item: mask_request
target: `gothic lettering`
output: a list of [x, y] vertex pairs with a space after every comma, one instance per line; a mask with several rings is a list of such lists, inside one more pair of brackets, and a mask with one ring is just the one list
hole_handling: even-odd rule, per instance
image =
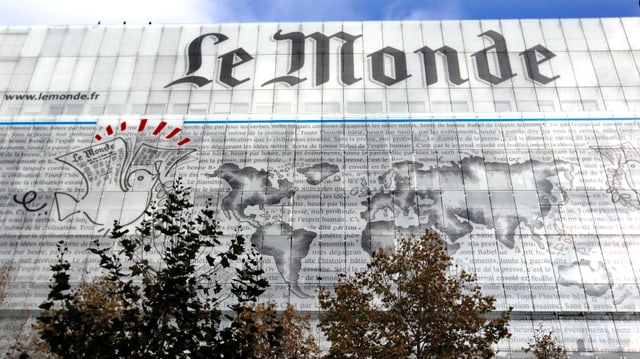
[[444, 46], [435, 50], [434, 50], [426, 46], [414, 51], [422, 54], [423, 64], [425, 72], [426, 85], [428, 86], [434, 84], [438, 81], [435, 53], [439, 52], [445, 56], [446, 65], [446, 69], [449, 76], [449, 81], [456, 85], [460, 85], [463, 83], [468, 81], [468, 79], [462, 79], [460, 72], [459, 60], [458, 59], [458, 54], [456, 50], [447, 46]]
[[212, 80], [199, 76], [189, 76], [199, 70], [202, 64], [202, 41], [208, 37], [216, 38], [214, 44], [216, 44], [225, 41], [229, 38], [221, 33], [208, 33], [199, 36], [190, 43], [188, 47], [188, 59], [187, 57], [188, 68], [185, 77], [174, 81], [165, 86], [165, 88], [182, 83], [192, 83], [199, 87], [201, 87], [212, 82]]
[[[533, 47], [528, 49], [519, 55], [523, 56], [526, 64], [526, 68], [528, 76], [531, 80], [538, 82], [542, 84], [547, 84], [555, 80], [560, 77], [557, 75], [550, 78], [540, 73], [539, 64], [543, 63], [547, 61], [556, 56], [555, 54], [546, 48], [540, 45], [537, 45]], [[541, 60], [538, 60], [537, 54], [544, 56]]]
[[[329, 36], [316, 32], [309, 35], [297, 31], [285, 33], [280, 30], [272, 36], [274, 41], [288, 41], [290, 45], [288, 70], [285, 74], [264, 82], [262, 86], [279, 83], [295, 86], [308, 79], [297, 74], [305, 65], [306, 41], [310, 40], [314, 42], [313, 86], [321, 86], [329, 81], [331, 70], [330, 47], [332, 38], [341, 41], [338, 57], [338, 80], [344, 86], [350, 86], [363, 79], [355, 74], [354, 43], [363, 35], [354, 35], [341, 31]], [[493, 85], [500, 84], [517, 75], [512, 69], [505, 39], [500, 33], [490, 30], [477, 35], [490, 39], [494, 44], [470, 55], [474, 58], [478, 78]], [[384, 86], [392, 86], [412, 76], [408, 73], [406, 54], [390, 45], [367, 55], [369, 59], [367, 70], [372, 80]], [[445, 45], [434, 50], [428, 46], [423, 46], [413, 52], [422, 58], [426, 87], [438, 82], [438, 70], [436, 62], [436, 53], [443, 57], [447, 79], [452, 85], [463, 85], [469, 78], [463, 78], [457, 50]], [[188, 46], [187, 70], [185, 76], [168, 84], [165, 88], [175, 85], [187, 83], [200, 87], [210, 84], [213, 80], [205, 77], [194, 75], [203, 65], [202, 44], [205, 39], [210, 37], [214, 39], [214, 44], [218, 44], [228, 39], [225, 35], [218, 33], [207, 33], [197, 37]], [[233, 88], [252, 79], [248, 77], [241, 79], [234, 77], [234, 69], [254, 59], [247, 51], [240, 47], [217, 57], [221, 60], [218, 74], [218, 82]], [[557, 55], [541, 45], [536, 45], [520, 53], [524, 60], [524, 64], [528, 78], [543, 85], [558, 79], [558, 75], [550, 77], [541, 73], [539, 66]]]
[[[508, 52], [504, 37], [495, 31], [489, 30], [477, 36], [486, 36], [492, 40], [495, 44], [471, 55], [475, 58], [479, 78], [495, 85], [499, 84], [517, 75], [512, 71], [508, 56]], [[489, 65], [489, 51], [494, 49], [499, 73], [496, 75], [492, 74]]]
[[[387, 86], [391, 86], [410, 77], [407, 72], [406, 59], [405, 53], [392, 47], [386, 47], [369, 55], [371, 62], [371, 75], [374, 80]], [[393, 60], [392, 77], [387, 75], [385, 71], [385, 57], [389, 57]]]
[[[249, 78], [239, 80], [233, 77], [233, 69], [237, 66], [246, 63], [254, 58], [243, 49], [239, 48], [223, 55], [219, 56], [221, 60], [221, 65], [220, 74], [219, 78], [221, 82], [231, 87], [234, 87], [243, 83], [249, 80]], [[238, 60], [236, 63], [236, 59]]]
[[275, 34], [273, 35], [273, 39], [277, 41], [287, 40], [291, 42], [291, 47], [289, 69], [286, 76], [277, 77], [262, 84], [262, 87], [272, 83], [283, 82], [291, 86], [297, 85], [301, 82], [306, 80], [306, 78], [301, 78], [291, 75], [302, 68], [304, 65], [305, 43], [305, 37], [303, 33], [299, 32], [294, 32], [283, 34], [281, 29]]
[[308, 38], [313, 40], [315, 44], [315, 78], [314, 85], [318, 86], [326, 83], [329, 79], [330, 64], [329, 60], [330, 54], [330, 38], [336, 38], [343, 41], [340, 51], [340, 62], [342, 66], [340, 73], [340, 79], [343, 84], [347, 85], [351, 85], [360, 80], [354, 76], [354, 60], [353, 49], [354, 41], [362, 35], [355, 36], [344, 32], [340, 32], [327, 36], [319, 32], [312, 33], [311, 35], [307, 36], [300, 32], [294, 32], [282, 34], [280, 29], [273, 37], [275, 41], [286, 40], [291, 41], [291, 47], [290, 66], [286, 76], [277, 77], [262, 84], [264, 86], [275, 83], [282, 82], [292, 86], [297, 84], [307, 79], [290, 75], [299, 70], [304, 66], [305, 58], [305, 40]]

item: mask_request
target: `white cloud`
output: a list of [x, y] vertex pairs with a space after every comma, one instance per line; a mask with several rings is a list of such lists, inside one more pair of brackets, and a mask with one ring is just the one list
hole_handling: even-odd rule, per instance
[[122, 24], [125, 20], [129, 24], [145, 24], [151, 21], [156, 24], [201, 23], [280, 21], [316, 21], [350, 19], [358, 19], [358, 14], [349, 1], [342, 0], [176, 0], [4, 0], [0, 2], [0, 25], [92, 25], [99, 21], [103, 24]]
[[430, 20], [453, 19], [458, 19], [462, 17], [463, 13], [459, 1], [450, 0], [448, 1], [420, 1], [415, 3], [404, 0], [393, 0], [385, 7], [384, 18], [388, 20]]
[[430, 20], [453, 19], [457, 19], [461, 17], [461, 12], [459, 8], [456, 3], [451, 3], [439, 8], [427, 10], [428, 9], [411, 9], [408, 15], [402, 18], [402, 20]]
[[236, 21], [275, 22], [324, 21], [339, 21], [347, 19], [356, 19], [359, 17], [354, 4], [358, 1], [342, 0], [234, 0], [236, 1], [226, 3], [232, 11]]
[[81, 24], [96, 24], [99, 20], [104, 24], [120, 24], [125, 21], [131, 24], [145, 24], [151, 21], [155, 23], [205, 23], [218, 22], [229, 16], [228, 9], [218, 4], [208, 0], [104, 0], [100, 1], [84, 0], [5, 0], [0, 3], [0, 24], [7, 25], [50, 25]]

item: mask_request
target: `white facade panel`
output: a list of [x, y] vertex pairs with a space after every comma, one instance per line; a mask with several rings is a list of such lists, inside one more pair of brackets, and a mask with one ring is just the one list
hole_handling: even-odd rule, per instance
[[640, 112], [639, 19], [608, 19], [232, 24], [216, 25], [4, 28], [0, 35], [0, 263], [12, 266], [8, 297], [0, 309], [9, 318], [19, 317], [22, 310], [34, 310], [45, 297], [58, 239], [68, 242], [76, 283], [84, 272], [97, 276], [96, 264], [85, 250], [94, 238], [106, 238], [114, 218], [133, 228], [150, 202], [159, 201], [176, 176], [192, 187], [197, 202], [212, 197], [226, 234], [239, 227], [264, 253], [264, 266], [272, 286], [265, 297], [314, 313], [317, 309], [316, 289], [336, 283], [338, 274], [364, 269], [372, 249], [392, 246], [395, 236], [435, 229], [444, 237], [460, 268], [476, 273], [484, 292], [495, 296], [500, 310], [513, 306], [512, 337], [499, 345], [505, 356], [517, 356], [539, 322], [559, 333], [566, 348], [577, 353], [595, 352], [599, 357], [639, 356], [640, 267], [633, 262], [640, 253], [640, 180], [636, 166], [640, 164]]

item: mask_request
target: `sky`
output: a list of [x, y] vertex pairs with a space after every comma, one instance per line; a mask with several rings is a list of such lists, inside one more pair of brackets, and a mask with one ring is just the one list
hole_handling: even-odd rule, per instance
[[637, 0], [433, 0], [101, 0], [1, 0], [0, 5], [0, 26], [27, 25], [70, 25], [113, 24], [146, 24], [150, 22], [157, 24], [265, 22], [392, 20], [484, 19], [607, 17], [619, 17], [640, 16], [640, 6]]

